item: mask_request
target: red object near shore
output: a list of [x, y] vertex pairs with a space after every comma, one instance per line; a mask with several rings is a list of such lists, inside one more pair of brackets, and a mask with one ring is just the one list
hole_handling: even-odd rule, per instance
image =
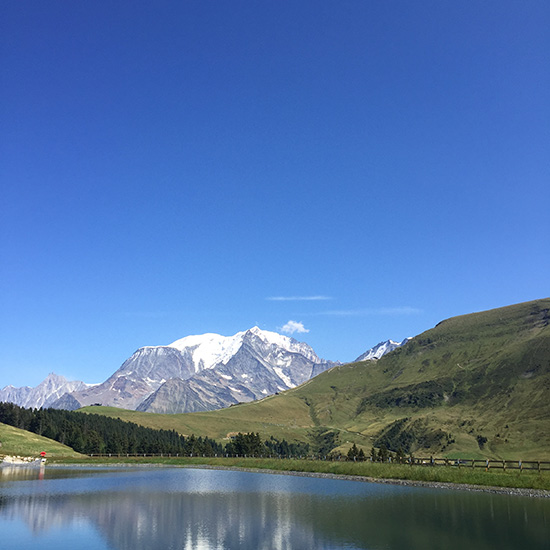
[[46, 455], [46, 451], [45, 453], [44, 451], [40, 453], [41, 458], [42, 457], [45, 457]]

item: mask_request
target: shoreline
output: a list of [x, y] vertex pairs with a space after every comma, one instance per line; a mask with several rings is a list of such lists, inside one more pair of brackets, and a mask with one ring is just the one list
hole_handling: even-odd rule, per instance
[[98, 464], [89, 464], [80, 463], [76, 464], [48, 464], [48, 468], [63, 468], [80, 467], [93, 469], [98, 467], [117, 468], [180, 468], [237, 471], [255, 473], [264, 473], [274, 475], [285, 475], [299, 477], [307, 477], [381, 484], [434, 489], [463, 490], [461, 491], [478, 492], [535, 498], [550, 498], [550, 490], [491, 486], [446, 482], [435, 482], [415, 480], [384, 478], [377, 478], [368, 476], [314, 472], [306, 472], [290, 470], [283, 470], [203, 464], [134, 464], [122, 463], [108, 464], [104, 463]]
[[310, 477], [328, 479], [352, 481], [367, 483], [375, 483], [404, 486], [439, 489], [462, 490], [476, 492], [487, 492], [495, 494], [502, 494], [542, 498], [550, 498], [550, 491], [537, 489], [511, 488], [498, 487], [464, 484], [437, 482], [432, 482], [385, 478], [376, 478], [367, 476], [313, 472], [307, 472], [252, 468], [223, 466], [203, 465], [183, 465], [184, 468], [224, 470], [233, 470], [254, 473], [261, 473], [278, 474], [302, 477]]

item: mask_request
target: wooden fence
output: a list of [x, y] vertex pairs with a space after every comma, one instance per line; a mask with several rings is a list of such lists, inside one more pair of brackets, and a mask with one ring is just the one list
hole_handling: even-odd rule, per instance
[[[427, 458], [411, 457], [399, 459], [392, 457], [385, 461], [385, 463], [432, 467], [481, 468], [487, 470], [515, 470], [524, 471], [550, 471], [550, 461], [497, 460], [493, 459], [460, 459], [438, 458], [431, 457]], [[242, 455], [231, 455], [222, 454], [212, 456], [218, 458], [257, 458], [307, 460], [372, 462], [371, 457], [351, 459], [344, 455], [329, 455], [323, 456], [309, 455], [293, 456], [271, 455], [252, 456]], [[90, 458], [129, 458], [133, 457], [154, 458], [202, 458], [206, 456], [202, 454], [180, 454], [158, 453], [107, 453], [105, 454], [89, 454]]]
[[406, 463], [425, 466], [454, 466], [460, 468], [483, 468], [487, 470], [493, 470], [498, 469], [505, 470], [513, 470], [546, 471], [550, 471], [550, 462], [546, 461], [499, 460], [493, 459], [453, 459], [433, 458], [422, 458], [406, 459]]

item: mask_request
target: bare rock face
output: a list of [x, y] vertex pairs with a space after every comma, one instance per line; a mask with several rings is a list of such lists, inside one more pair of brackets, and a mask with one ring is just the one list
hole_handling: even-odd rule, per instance
[[313, 376], [333, 366], [334, 363], [321, 361], [306, 344], [299, 344], [287, 349], [266, 340], [263, 335], [253, 331], [247, 331], [244, 336], [241, 347], [225, 364], [221, 363], [210, 369], [206, 369], [185, 380], [169, 380], [139, 405], [138, 410], [161, 413], [175, 413], [213, 410], [241, 402], [253, 401], [302, 384]]
[[80, 381], [69, 381], [62, 376], [50, 373], [39, 385], [33, 388], [28, 386], [16, 388], [12, 386], [7, 386], [0, 390], [0, 401], [13, 403], [26, 408], [48, 408], [62, 396], [67, 393], [86, 389], [90, 386]]
[[[163, 383], [172, 378], [187, 378], [195, 372], [195, 366], [189, 352], [183, 352], [168, 346], [139, 348], [114, 374], [101, 384], [71, 393], [72, 397], [82, 406], [99, 403], [106, 406], [112, 406], [129, 409], [134, 409], [149, 395], [160, 387]], [[51, 404], [55, 408], [66, 408], [61, 400]]]
[[185, 337], [167, 346], [145, 347], [138, 350], [108, 379], [101, 384], [70, 393], [70, 397], [63, 396], [51, 405], [57, 408], [77, 408], [98, 403], [104, 405], [151, 412], [174, 413], [203, 411], [221, 408], [240, 402], [256, 400], [301, 384], [335, 364], [319, 359], [313, 350], [306, 344], [285, 336], [255, 328], [228, 337], [212, 334]]

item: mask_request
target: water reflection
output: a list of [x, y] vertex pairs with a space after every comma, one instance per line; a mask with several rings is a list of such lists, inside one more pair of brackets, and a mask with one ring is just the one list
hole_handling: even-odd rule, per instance
[[10, 465], [1, 465], [0, 470], [0, 481], [40, 479], [44, 479], [45, 473], [45, 465], [41, 465], [36, 467], [30, 467]]
[[[430, 490], [309, 478], [198, 470], [158, 470], [152, 471], [106, 473], [86, 477], [0, 483], [0, 521], [23, 521], [32, 532], [36, 542], [51, 530], [79, 526], [94, 527], [102, 536], [105, 545], [97, 548], [130, 549], [222, 549], [245, 548], [263, 549], [406, 548], [549, 548], [550, 504], [546, 499], [528, 499], [488, 494]], [[61, 540], [58, 547], [66, 547]]]

